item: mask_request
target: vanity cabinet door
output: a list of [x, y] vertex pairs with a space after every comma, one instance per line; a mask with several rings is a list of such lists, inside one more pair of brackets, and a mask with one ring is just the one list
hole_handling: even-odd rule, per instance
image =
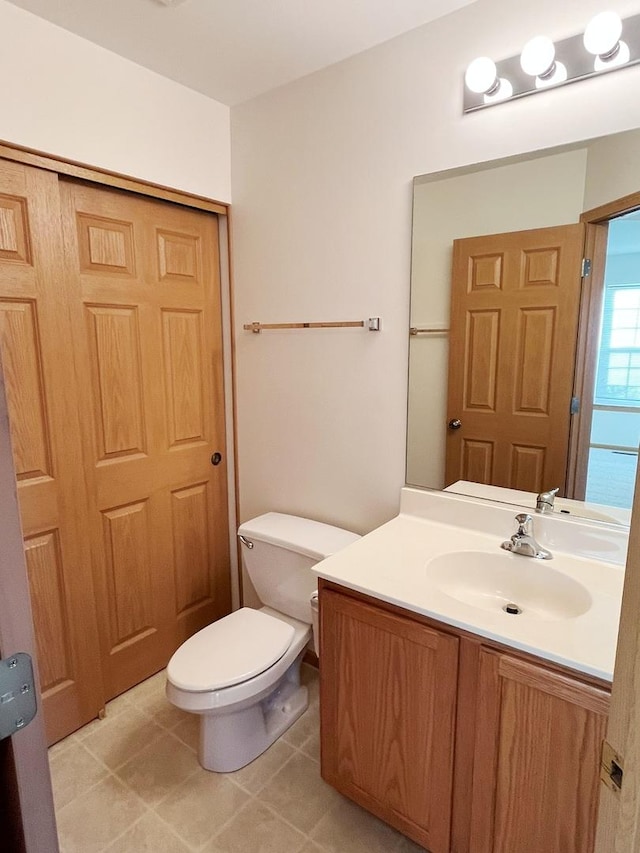
[[608, 714], [609, 695], [606, 691], [508, 655], [482, 648], [480, 655], [471, 800], [470, 853], [590, 853], [594, 846], [598, 796], [600, 752]]
[[329, 590], [321, 590], [321, 748], [322, 776], [329, 784], [434, 853], [449, 853], [455, 710], [459, 640], [414, 621]]

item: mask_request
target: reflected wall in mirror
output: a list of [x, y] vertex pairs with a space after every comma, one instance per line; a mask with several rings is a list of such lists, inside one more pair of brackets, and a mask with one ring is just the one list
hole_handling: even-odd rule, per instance
[[[491, 345], [508, 325], [497, 309], [495, 325], [490, 322], [493, 309], [480, 307], [475, 331], [469, 328], [469, 312], [462, 335], [453, 333], [449, 352], [450, 303], [454, 240], [476, 248], [476, 242], [464, 239], [551, 228], [557, 226], [577, 226], [583, 213], [640, 191], [640, 129], [569, 146], [414, 179], [413, 235], [410, 326], [423, 332], [410, 336], [407, 484], [439, 489], [470, 478], [497, 487], [521, 488], [536, 478], [523, 476], [521, 484], [477, 472], [493, 468], [479, 441], [474, 478], [444, 469], [449, 437], [463, 434], [465, 417], [469, 414], [468, 395], [461, 411], [446, 411], [450, 354], [463, 383], [475, 382], [480, 396], [471, 407], [482, 409], [488, 398], [504, 400], [505, 388], [491, 363]], [[600, 275], [604, 289], [595, 299], [601, 301], [586, 313], [586, 286], [580, 309], [581, 346], [564, 336], [564, 347], [558, 351], [559, 336], [551, 328], [547, 343], [555, 348], [556, 360], [547, 358], [548, 382], [537, 382], [542, 391], [561, 371], [561, 361], [570, 359], [569, 380], [572, 384], [576, 351], [575, 382], [582, 382], [581, 354], [590, 346], [594, 365], [599, 352], [588, 415], [580, 414], [589, 431], [580, 451], [576, 428], [568, 441], [569, 429], [580, 420], [568, 414], [576, 386], [566, 390], [566, 435], [554, 428], [548, 441], [562, 444], [569, 469], [576, 470], [578, 454], [586, 474], [582, 483], [572, 474], [566, 482], [549, 482], [538, 472], [539, 488], [525, 487], [525, 492], [536, 491], [562, 485], [561, 495], [619, 508], [606, 513], [571, 501], [557, 502], [557, 507], [602, 520], [625, 522], [631, 502], [640, 430], [640, 214], [633, 213], [605, 224], [600, 250], [607, 256]], [[479, 263], [464, 256], [461, 269], [478, 270], [482, 283], [493, 285], [492, 277], [500, 264], [493, 261], [494, 251], [485, 250], [478, 240]], [[552, 316], [556, 308], [528, 310], [533, 352], [545, 353], [543, 316]], [[490, 497], [509, 494], [465, 484], [454, 488]], [[522, 469], [543, 471], [534, 453], [522, 453]], [[502, 346], [501, 361], [516, 360], [515, 338]], [[544, 364], [528, 357], [530, 376], [544, 375]], [[476, 335], [475, 347], [465, 362], [465, 343]], [[464, 422], [459, 432], [446, 428], [449, 420]], [[502, 417], [500, 428], [509, 433], [511, 418]], [[523, 274], [517, 272], [517, 289], [523, 289]], [[547, 263], [550, 255], [544, 250], [536, 255]], [[507, 383], [513, 391], [514, 375], [508, 371]], [[471, 293], [473, 283], [462, 288]], [[546, 455], [541, 443], [540, 460]]]

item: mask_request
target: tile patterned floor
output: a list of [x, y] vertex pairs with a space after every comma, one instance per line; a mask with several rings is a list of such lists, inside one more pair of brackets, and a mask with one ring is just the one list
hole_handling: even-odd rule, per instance
[[50, 749], [50, 763], [62, 853], [271, 853], [417, 853], [422, 849], [336, 792], [322, 781], [319, 771], [319, 730], [317, 670], [304, 666], [302, 675], [311, 692], [310, 708], [283, 737], [255, 761], [235, 773], [215, 774], [203, 770], [197, 762], [197, 718], [172, 707], [164, 697], [164, 673], [160, 673], [108, 704], [106, 719], [93, 722]]

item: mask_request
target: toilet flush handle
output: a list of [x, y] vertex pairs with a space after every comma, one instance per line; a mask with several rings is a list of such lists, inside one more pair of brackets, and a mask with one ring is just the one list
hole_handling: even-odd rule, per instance
[[254, 545], [254, 543], [243, 535], [239, 535], [239, 538], [242, 544], [246, 546], [249, 549], [253, 549]]

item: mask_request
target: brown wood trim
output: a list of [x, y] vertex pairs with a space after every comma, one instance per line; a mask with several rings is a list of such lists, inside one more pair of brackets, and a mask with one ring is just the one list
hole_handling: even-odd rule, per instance
[[583, 279], [576, 358], [576, 371], [574, 379], [574, 395], [580, 399], [580, 411], [572, 416], [567, 485], [567, 497], [584, 501], [586, 493], [587, 473], [598, 348], [598, 335], [602, 306], [608, 230], [608, 221], [601, 223], [587, 223], [584, 256], [592, 261], [591, 275]]
[[515, 680], [523, 684], [532, 686], [564, 701], [576, 704], [598, 714], [609, 714], [610, 694], [600, 688], [591, 687], [587, 693], [583, 685], [577, 686], [576, 679], [567, 677], [558, 673], [548, 672], [546, 668], [523, 661], [513, 659], [509, 656], [500, 656], [498, 666], [498, 675]]
[[472, 640], [462, 637], [459, 644], [459, 663], [454, 758], [453, 789], [453, 801], [456, 807], [452, 810], [451, 849], [457, 853], [468, 853], [470, 846], [470, 833], [472, 806], [471, 792], [473, 787], [474, 763], [476, 736], [480, 659], [482, 644], [479, 638]]
[[439, 640], [437, 633], [425, 626], [421, 626], [414, 620], [402, 613], [393, 614], [381, 611], [377, 605], [364, 602], [360, 602], [356, 605], [353, 599], [339, 591], [332, 590], [325, 593], [331, 598], [331, 605], [336, 613], [343, 614], [355, 621], [361, 621], [378, 629], [401, 637], [421, 646], [433, 650], [437, 649]]
[[81, 163], [31, 149], [0, 140], [0, 157], [10, 160], [72, 177], [129, 191], [201, 210], [224, 215], [228, 212], [228, 205], [205, 197], [178, 190], [97, 167], [92, 167]]
[[475, 721], [476, 731], [484, 733], [482, 737], [476, 737], [474, 732], [473, 764], [471, 792], [469, 834], [469, 853], [483, 853], [494, 849], [495, 808], [496, 804], [499, 750], [500, 716], [500, 683], [498, 671], [499, 655], [481, 647], [478, 659], [477, 689], [476, 698], [477, 705]]
[[625, 196], [608, 203], [584, 212], [580, 215], [580, 221], [587, 223], [587, 224], [601, 222], [620, 216], [635, 209], [640, 208], [640, 191]]
[[442, 633], [448, 633], [460, 639], [468, 640], [481, 644], [483, 648], [506, 654], [534, 665], [543, 666], [547, 669], [580, 681], [585, 684], [600, 688], [607, 692], [611, 692], [611, 682], [571, 668], [563, 666], [552, 661], [520, 650], [504, 643], [500, 643], [410, 610], [390, 603], [370, 595], [364, 594], [328, 580], [318, 578], [318, 591], [333, 591], [370, 604], [377, 608], [399, 615], [404, 616]]
[[[240, 513], [240, 492], [238, 454], [237, 381], [237, 372], [235, 320], [236, 313], [235, 307], [233, 244], [233, 216], [230, 207], [227, 214], [227, 236], [229, 287], [229, 304], [231, 339], [231, 351], [232, 413], [235, 470], [234, 474], [236, 526], [240, 524], [241, 520]], [[244, 592], [242, 554], [240, 541], [236, 538], [238, 584], [239, 602], [240, 606], [244, 606]]]

